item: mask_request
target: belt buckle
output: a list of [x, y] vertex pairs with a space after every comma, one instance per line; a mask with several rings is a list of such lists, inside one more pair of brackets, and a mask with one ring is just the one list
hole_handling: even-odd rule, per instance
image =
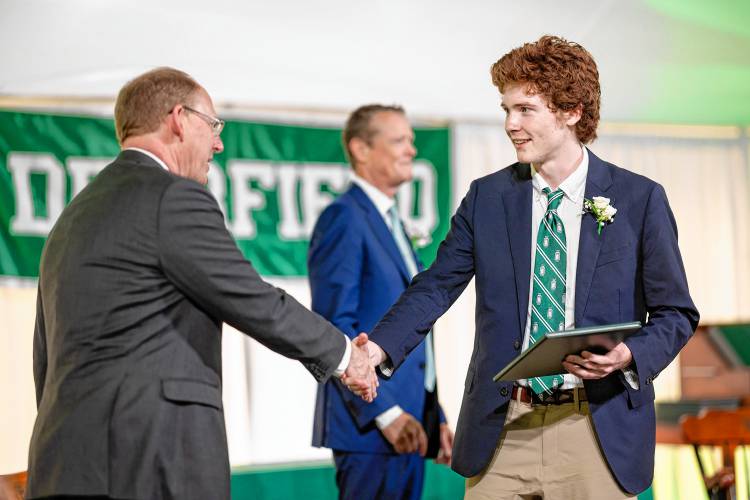
[[530, 400], [531, 405], [545, 405], [553, 404], [554, 399], [552, 394], [546, 392], [538, 393], [535, 392], [529, 388]]
[[541, 404], [548, 405], [559, 405], [567, 403], [574, 401], [573, 395], [570, 390], [566, 390], [556, 389], [549, 394], [545, 393], [543, 397], [539, 397]]
[[551, 405], [559, 405], [560, 403], [560, 397], [561, 391], [558, 389], [554, 389], [549, 395], [545, 395], [544, 402], [544, 404]]

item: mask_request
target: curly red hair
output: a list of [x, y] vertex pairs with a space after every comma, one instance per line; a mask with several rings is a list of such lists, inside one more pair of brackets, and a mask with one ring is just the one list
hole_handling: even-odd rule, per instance
[[492, 65], [491, 71], [492, 81], [502, 94], [507, 84], [527, 83], [531, 92], [541, 94], [547, 101], [550, 109], [554, 112], [558, 110], [571, 111], [581, 104], [582, 108], [581, 119], [575, 124], [575, 131], [578, 139], [585, 144], [597, 138], [596, 129], [599, 121], [601, 93], [597, 66], [591, 54], [580, 45], [556, 36], [545, 35], [535, 42], [525, 44], [512, 50]]

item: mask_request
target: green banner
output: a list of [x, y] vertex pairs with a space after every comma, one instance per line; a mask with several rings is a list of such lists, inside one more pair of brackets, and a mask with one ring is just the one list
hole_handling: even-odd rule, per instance
[[[336, 196], [348, 187], [351, 172], [341, 147], [341, 129], [334, 128], [228, 121], [222, 135], [225, 151], [215, 157], [209, 176], [208, 187], [218, 200], [240, 249], [261, 274], [272, 276], [306, 276], [306, 258], [309, 236], [320, 213]], [[0, 111], [0, 275], [19, 277], [37, 277], [40, 254], [47, 235], [64, 206], [119, 153], [112, 119], [43, 113]], [[447, 232], [451, 206], [450, 130], [446, 128], [415, 128], [415, 144], [419, 152], [414, 165], [414, 181], [399, 191], [398, 203], [407, 228], [416, 243], [424, 245], [418, 252], [426, 265], [433, 261], [439, 243]]]

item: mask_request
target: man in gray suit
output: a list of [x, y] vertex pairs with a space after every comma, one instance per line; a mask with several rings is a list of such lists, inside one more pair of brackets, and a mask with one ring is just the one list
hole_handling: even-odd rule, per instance
[[63, 496], [129, 499], [229, 499], [229, 466], [221, 394], [221, 323], [226, 322], [284, 356], [301, 361], [319, 382], [335, 374], [367, 398], [373, 397], [376, 381], [367, 361], [363, 335], [351, 343], [336, 328], [280, 290], [264, 282], [237, 249], [213, 195], [204, 188], [212, 155], [224, 149], [219, 136], [224, 123], [216, 118], [212, 102], [206, 91], [187, 74], [168, 68], [159, 68], [131, 80], [119, 93], [115, 109], [115, 124], [122, 151], [66, 208], [49, 235], [40, 264], [36, 327], [34, 338], [34, 367], [38, 412], [30, 447], [28, 498]]

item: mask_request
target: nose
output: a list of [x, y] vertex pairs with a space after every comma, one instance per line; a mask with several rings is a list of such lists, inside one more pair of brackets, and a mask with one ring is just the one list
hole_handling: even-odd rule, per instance
[[223, 141], [221, 140], [220, 136], [216, 136], [215, 138], [214, 136], [214, 141], [212, 146], [212, 150], [216, 153], [221, 153], [224, 149]]
[[412, 143], [410, 143], [408, 149], [408, 154], [413, 158], [415, 157], [417, 153], [417, 149], [415, 145]]
[[519, 130], [519, 122], [515, 114], [516, 113], [508, 112], [505, 118], [505, 128], [506, 132], [509, 132]]

